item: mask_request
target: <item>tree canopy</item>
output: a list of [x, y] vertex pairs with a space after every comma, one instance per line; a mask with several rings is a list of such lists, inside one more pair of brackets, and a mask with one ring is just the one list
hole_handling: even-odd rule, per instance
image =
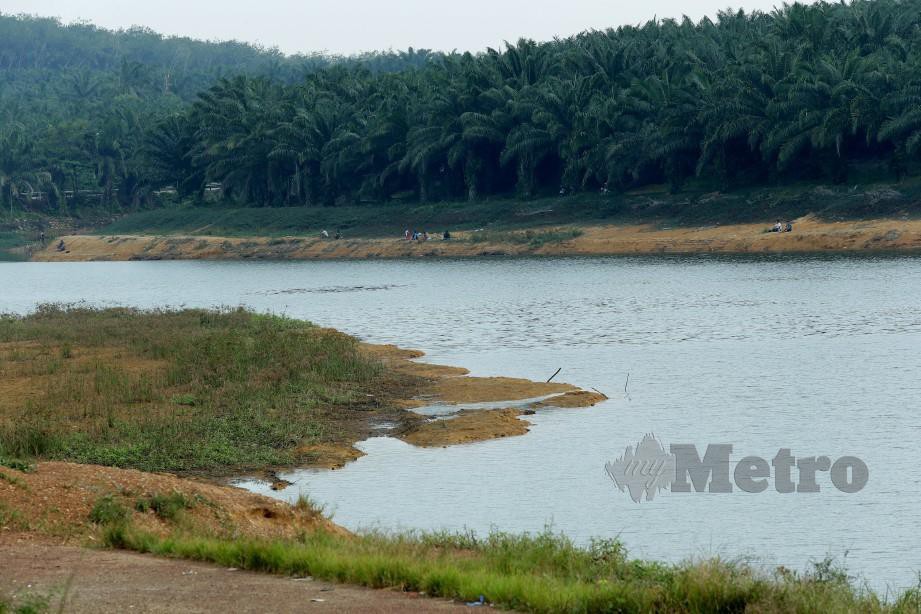
[[853, 0], [849, 2], [786, 5], [770, 13], [721, 12], [715, 20], [658, 20], [541, 43], [525, 40], [480, 53], [391, 52], [352, 58], [293, 56], [236, 43], [208, 43], [160, 36], [140, 29], [112, 33], [86, 25], [64, 26], [52, 20], [0, 17], [0, 195], [7, 204], [40, 191], [44, 208], [63, 209], [83, 190], [92, 190], [101, 205], [116, 207], [156, 206], [165, 187], [190, 200], [203, 198], [207, 185], [231, 202], [262, 206], [382, 203], [398, 197], [433, 201], [511, 194], [527, 197], [546, 192], [613, 191], [664, 183], [677, 192], [691, 179], [707, 181], [721, 188], [807, 179], [844, 183], [865, 167], [898, 178], [918, 170], [921, 150], [921, 0]]

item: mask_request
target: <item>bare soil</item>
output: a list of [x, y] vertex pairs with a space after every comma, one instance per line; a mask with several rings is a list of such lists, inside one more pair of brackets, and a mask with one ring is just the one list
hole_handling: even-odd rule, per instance
[[305, 578], [289, 578], [227, 569], [206, 564], [162, 558], [122, 551], [99, 550], [60, 545], [22, 535], [0, 536], [0, 599], [11, 600], [29, 595], [50, 596], [51, 611], [57, 611], [63, 600], [62, 611], [75, 614], [117, 613], [230, 612], [251, 613], [303, 611], [361, 613], [431, 612], [454, 610], [463, 604], [423, 597], [419, 594], [361, 588]]
[[[164, 535], [175, 527], [177, 521], [197, 531], [218, 536], [262, 538], [294, 538], [300, 532], [320, 529], [342, 533], [347, 532], [312, 510], [299, 508], [237, 488], [163, 473], [148, 473], [135, 470], [60, 462], [39, 462], [30, 473], [0, 466], [0, 533], [27, 532], [52, 536], [65, 542], [79, 544], [98, 540], [98, 529], [90, 519], [90, 512], [101, 497], [109, 496], [129, 510], [133, 524]], [[157, 495], [168, 496], [179, 493], [194, 505], [175, 520], [161, 518], [151, 510], [137, 511], [137, 502]]]

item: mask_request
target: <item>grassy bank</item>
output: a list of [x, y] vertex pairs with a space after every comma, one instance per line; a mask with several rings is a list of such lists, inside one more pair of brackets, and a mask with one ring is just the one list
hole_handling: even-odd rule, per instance
[[665, 225], [721, 224], [772, 221], [777, 218], [794, 219], [812, 213], [829, 220], [909, 215], [918, 215], [917, 203], [921, 197], [921, 179], [910, 179], [897, 184], [885, 183], [844, 186], [797, 184], [722, 192], [712, 185], [693, 185], [679, 194], [671, 194], [664, 186], [654, 186], [622, 194], [579, 193], [567, 196], [544, 197], [525, 201], [508, 197], [479, 202], [397, 203], [342, 207], [243, 208], [215, 206], [162, 209], [129, 214], [98, 230], [102, 234], [193, 234], [231, 237], [317, 235], [324, 229], [331, 233], [338, 229], [347, 237], [397, 237], [407, 228], [434, 233], [485, 228], [496, 231], [566, 225], [655, 222]]
[[46, 305], [28, 317], [0, 316], [0, 456], [54, 459], [148, 470], [232, 472], [243, 469], [311, 462], [310, 444], [352, 442], [367, 425], [368, 416], [383, 410], [387, 391], [407, 382], [384, 371], [378, 362], [361, 353], [353, 338], [300, 321], [239, 311], [138, 311], [126, 309], [97, 310]]
[[4, 469], [12, 481], [0, 481], [0, 513], [7, 500], [19, 517], [0, 514], [0, 530], [15, 537], [25, 531], [58, 539], [208, 563], [223, 567], [405, 591], [470, 602], [483, 599], [496, 606], [531, 612], [749, 612], [910, 613], [921, 609], [921, 587], [894, 594], [880, 595], [864, 588], [833, 560], [824, 558], [800, 573], [781, 567], [772, 571], [740, 561], [713, 559], [671, 564], [630, 559], [619, 540], [594, 540], [582, 547], [548, 529], [538, 534], [408, 533], [349, 533], [327, 521], [306, 496], [291, 505], [233, 488], [169, 475], [45, 461], [32, 467]]
[[855, 588], [848, 580], [847, 574], [828, 559], [816, 564], [814, 569], [802, 574], [781, 570], [770, 576], [741, 563], [714, 560], [674, 565], [629, 560], [618, 541], [595, 541], [588, 547], [576, 547], [569, 539], [547, 532], [537, 535], [512, 535], [495, 533], [481, 540], [472, 535], [426, 534], [340, 536], [315, 531], [290, 541], [226, 540], [180, 532], [164, 537], [140, 531], [118, 522], [107, 529], [104, 540], [108, 546], [215, 563], [222, 566], [296, 576], [309, 576], [377, 588], [394, 588], [470, 602], [482, 598], [498, 606], [533, 612], [917, 612], [921, 603], [921, 593], [910, 589], [893, 602], [886, 602], [870, 591]]

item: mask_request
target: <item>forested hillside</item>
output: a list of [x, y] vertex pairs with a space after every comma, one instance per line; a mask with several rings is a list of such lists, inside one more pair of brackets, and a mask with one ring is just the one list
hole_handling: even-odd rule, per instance
[[5, 211], [11, 206], [56, 211], [70, 205], [120, 207], [157, 204], [153, 192], [164, 185], [149, 163], [147, 147], [151, 126], [185, 110], [195, 97], [222, 78], [243, 75], [289, 84], [299, 82], [309, 73], [336, 64], [360, 66], [370, 74], [401, 70], [425, 64], [431, 54], [427, 50], [378, 53], [349, 58], [322, 55], [290, 56], [238, 42], [211, 43], [178, 37], [165, 37], [140, 27], [114, 33], [88, 24], [63, 25], [57, 20], [37, 17], [0, 15], [0, 204]]
[[662, 20], [541, 43], [523, 40], [504, 49], [474, 54], [383, 54], [352, 60], [285, 56], [234, 43], [214, 44], [163, 38], [141, 29], [114, 34], [86, 26], [64, 26], [48, 20], [4, 18], [0, 21], [0, 180], [4, 205], [58, 209], [81, 204], [80, 190], [95, 193], [82, 206], [153, 207], [171, 199], [216, 200], [259, 206], [376, 204], [398, 199], [432, 202], [514, 194], [525, 198], [544, 193], [622, 190], [663, 183], [677, 193], [692, 179], [721, 190], [806, 180], [841, 183], [875, 179], [898, 180], [921, 169], [921, 0], [857, 0], [849, 3], [792, 5], [768, 14], [723, 13], [716, 20]]

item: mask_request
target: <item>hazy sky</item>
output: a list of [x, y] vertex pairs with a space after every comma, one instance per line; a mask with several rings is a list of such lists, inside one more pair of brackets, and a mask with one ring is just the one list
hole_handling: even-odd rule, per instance
[[[539, 40], [573, 34], [587, 29], [639, 23], [655, 17], [678, 17], [686, 13], [695, 20], [728, 7], [728, 0], [653, 0], [625, 2], [617, 0], [406, 0], [0, 0], [0, 13], [23, 13], [60, 17], [65, 21], [86, 20], [109, 29], [142, 25], [159, 32], [215, 40], [235, 39], [277, 47], [287, 53], [321, 51], [347, 54], [365, 50], [404, 49], [409, 46], [445, 50], [480, 50], [525, 36]], [[768, 11], [781, 2], [773, 0], [736, 0], [733, 6]]]

